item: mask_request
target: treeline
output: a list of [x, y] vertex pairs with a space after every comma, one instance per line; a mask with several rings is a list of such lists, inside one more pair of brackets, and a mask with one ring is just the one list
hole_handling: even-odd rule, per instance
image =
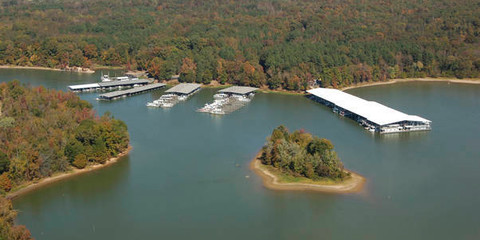
[[101, 117], [97, 116], [90, 103], [80, 99], [73, 93], [66, 93], [55, 90], [49, 90], [42, 87], [31, 88], [24, 86], [17, 81], [0, 84], [0, 194], [7, 192], [27, 181], [32, 181], [50, 176], [55, 173], [69, 171], [73, 166], [77, 168], [83, 168], [92, 163], [103, 163], [110, 158], [128, 149], [129, 137], [126, 124], [120, 120], [112, 118], [108, 113]]
[[342, 180], [350, 176], [350, 173], [344, 171], [343, 163], [339, 159], [335, 151], [332, 143], [326, 139], [316, 137], [302, 130], [298, 130], [291, 133], [284, 126], [280, 126], [273, 130], [272, 134], [268, 139], [266, 144], [262, 150], [262, 154], [260, 158], [262, 164], [272, 166], [290, 175], [304, 177], [315, 180], [326, 178], [336, 180]]
[[13, 208], [11, 202], [0, 195], [0, 240], [27, 240], [32, 239], [30, 231], [24, 227], [26, 226], [16, 226], [14, 222], [17, 214]]
[[284, 0], [195, 1], [191, 0], [82, 0], [43, 0], [39, 1], [3, 1], [0, 6], [0, 64], [35, 65], [51, 67], [104, 65], [111, 66], [124, 66], [128, 69], [146, 70], [157, 79], [168, 79], [171, 75], [180, 74], [180, 81], [208, 83], [213, 79], [223, 83], [257, 86], [267, 86], [272, 89], [304, 90], [314, 79], [321, 79], [323, 86], [340, 87], [356, 83], [409, 77], [442, 76], [463, 78], [480, 76], [480, 7], [478, 2], [466, 0], [383, 0], [306, 1]]

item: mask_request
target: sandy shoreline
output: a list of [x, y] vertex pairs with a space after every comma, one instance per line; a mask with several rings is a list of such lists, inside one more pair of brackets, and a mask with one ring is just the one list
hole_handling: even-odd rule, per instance
[[90, 74], [96, 72], [90, 69], [83, 71], [78, 71], [66, 69], [52, 68], [47, 67], [31, 66], [26, 66], [8, 65], [0, 65], [0, 69], [26, 69], [41, 70], [56, 71], [60, 71], [76, 73], [86, 73]]
[[340, 89], [341, 90], [343, 91], [356, 88], [375, 86], [382, 85], [386, 85], [398, 83], [409, 82], [446, 82], [453, 83], [474, 84], [480, 84], [480, 79], [464, 79], [444, 78], [409, 78], [405, 79], [395, 79], [383, 82], [372, 82], [362, 83], [345, 87]]
[[22, 187], [15, 191], [7, 194], [6, 197], [8, 199], [13, 199], [27, 193], [35, 190], [52, 183], [65, 179], [85, 173], [89, 172], [109, 166], [115, 163], [122, 157], [126, 155], [131, 151], [132, 147], [130, 145], [125, 151], [121, 153], [117, 156], [109, 159], [105, 164], [97, 164], [89, 166], [83, 169], [78, 169], [74, 168], [72, 171], [63, 173], [42, 179], [37, 182], [30, 182], [22, 185]]
[[263, 183], [265, 187], [273, 190], [292, 191], [312, 191], [328, 193], [354, 193], [359, 192], [363, 189], [366, 179], [360, 175], [350, 171], [351, 175], [350, 179], [346, 180], [341, 183], [329, 185], [312, 184], [306, 183], [285, 183], [279, 182], [278, 177], [273, 174], [267, 170], [261, 167], [261, 163], [257, 155], [250, 163], [250, 168], [258, 175], [262, 178]]

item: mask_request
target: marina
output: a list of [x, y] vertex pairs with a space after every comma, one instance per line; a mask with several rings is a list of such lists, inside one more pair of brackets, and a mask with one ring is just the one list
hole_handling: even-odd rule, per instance
[[129, 89], [106, 93], [99, 95], [98, 100], [112, 100], [137, 94], [143, 93], [149, 91], [158, 89], [162, 88], [166, 86], [164, 83], [155, 83], [153, 84], [136, 87]]
[[138, 79], [136, 80], [114, 81], [104, 82], [85, 84], [76, 85], [72, 85], [68, 86], [68, 90], [75, 92], [88, 92], [95, 91], [110, 90], [126, 88], [133, 87], [141, 86], [149, 84], [151, 82], [148, 80], [142, 80]]
[[422, 131], [431, 130], [431, 121], [427, 119], [414, 115], [409, 115], [386, 106], [374, 101], [369, 101], [344, 92], [336, 89], [317, 88], [306, 91], [311, 94], [312, 99], [325, 105], [332, 108], [333, 112], [337, 113], [342, 116], [348, 117], [356, 121], [367, 130], [371, 132], [387, 133], [391, 133], [415, 131]]
[[165, 91], [166, 94], [162, 95], [159, 99], [147, 103], [146, 106], [151, 107], [157, 107], [168, 108], [172, 107], [181, 101], [186, 101], [190, 96], [194, 94], [200, 90], [201, 84], [189, 83], [181, 83]]
[[251, 101], [254, 95], [254, 92], [259, 88], [249, 87], [233, 86], [218, 91], [218, 93], [214, 95], [214, 102], [205, 104], [205, 106], [197, 110], [199, 112], [204, 112], [217, 115], [221, 115], [228, 114], [237, 110], [241, 108]]
[[[133, 150], [114, 164], [95, 172], [80, 175], [43, 187], [14, 199], [13, 203], [18, 212], [17, 224], [26, 225], [36, 239], [130, 239], [140, 235], [149, 238], [191, 239], [192, 234], [204, 239], [316, 239], [320, 231], [328, 233], [331, 239], [357, 239], [361, 236], [382, 239], [473, 239], [478, 232], [478, 204], [466, 204], [465, 199], [480, 199], [477, 183], [480, 179], [477, 173], [480, 168], [478, 145], [480, 128], [477, 112], [471, 111], [480, 108], [479, 96], [480, 85], [452, 84], [440, 82], [409, 82], [382, 86], [352, 89], [346, 92], [364, 99], [376, 101], [409, 114], [417, 114], [433, 121], [433, 131], [404, 134], [368, 134], [353, 121], [341, 119], [328, 108], [303, 96], [283, 94], [256, 94], [253, 101], [254, 105], [243, 108], [236, 114], [218, 117], [212, 117], [192, 111], [213, 100], [212, 96], [220, 89], [204, 88], [172, 111], [153, 111], [142, 106], [154, 95], [161, 95], [165, 88], [112, 102], [96, 101], [99, 93], [78, 94], [80, 98], [90, 102], [98, 113], [110, 112], [117, 118], [127, 122]], [[346, 166], [367, 177], [366, 193], [340, 195], [306, 192], [280, 192], [265, 189], [260, 178], [249, 169], [249, 164], [275, 125], [284, 124], [291, 130], [302, 128], [306, 131], [332, 140]], [[49, 89], [67, 89], [66, 76], [79, 83], [98, 82], [99, 75], [74, 74], [36, 70], [2, 69], [2, 81], [17, 79], [32, 86], [45, 86]], [[174, 221], [183, 216], [191, 216], [194, 220]], [[130, 219], [142, 219], [142, 224], [131, 224]], [[287, 229], [287, 223], [296, 223]]]

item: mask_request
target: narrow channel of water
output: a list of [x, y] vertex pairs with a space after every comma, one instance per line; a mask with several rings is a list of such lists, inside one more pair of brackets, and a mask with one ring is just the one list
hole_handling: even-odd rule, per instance
[[[379, 102], [410, 114], [416, 114], [433, 121], [432, 132], [372, 135], [352, 121], [333, 114], [330, 109], [300, 96], [260, 93], [245, 107], [227, 116], [212, 116], [194, 111], [213, 99], [214, 89], [204, 89], [187, 101], [169, 109], [150, 109], [145, 107], [145, 103], [159, 97], [164, 89], [111, 102], [96, 102], [97, 93], [80, 94], [82, 98], [92, 102], [99, 113], [108, 111], [128, 124], [133, 148], [131, 154], [110, 167], [50, 185], [15, 200], [13, 205], [20, 210], [17, 222], [26, 225], [37, 239], [193, 239], [476, 239], [480, 239], [480, 189], [477, 184], [480, 180], [480, 85], [470, 85], [439, 83], [403, 83], [348, 90], [354, 95]], [[316, 135], [332, 140], [345, 166], [365, 176], [368, 182], [364, 193], [339, 195], [303, 192], [277, 192], [263, 188], [260, 178], [248, 169], [248, 164], [263, 144], [267, 135], [280, 123], [292, 130], [302, 128]], [[93, 75], [31, 70], [9, 70], [1, 69], [0, 81], [7, 81], [15, 78], [27, 83], [65, 90], [67, 85], [98, 81], [100, 72]]]

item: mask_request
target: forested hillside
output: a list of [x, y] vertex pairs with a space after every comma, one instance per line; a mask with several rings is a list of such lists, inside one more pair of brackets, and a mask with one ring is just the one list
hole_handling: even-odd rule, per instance
[[382, 81], [393, 78], [430, 76], [479, 77], [480, 67], [480, 2], [467, 0], [322, 0], [247, 0], [229, 1], [207, 0], [63, 0], [2, 1], [0, 8], [0, 64], [49, 66], [89, 66], [93, 64], [112, 66], [124, 66], [129, 69], [147, 70], [156, 78], [165, 79], [174, 74], [180, 74], [180, 81], [209, 83], [213, 79], [228, 83], [294, 90], [304, 89], [308, 81], [320, 78], [324, 86], [344, 86], [354, 83], [370, 81]]
[[50, 176], [55, 173], [67, 171], [74, 167], [83, 168], [92, 163], [104, 163], [110, 158], [128, 149], [129, 137], [125, 123], [111, 117], [108, 113], [101, 117], [96, 115], [90, 103], [80, 99], [73, 93], [66, 93], [59, 91], [46, 89], [42, 87], [31, 88], [23, 86], [17, 81], [0, 84], [0, 195], [13, 189], [23, 183], [29, 181], [33, 181]]

